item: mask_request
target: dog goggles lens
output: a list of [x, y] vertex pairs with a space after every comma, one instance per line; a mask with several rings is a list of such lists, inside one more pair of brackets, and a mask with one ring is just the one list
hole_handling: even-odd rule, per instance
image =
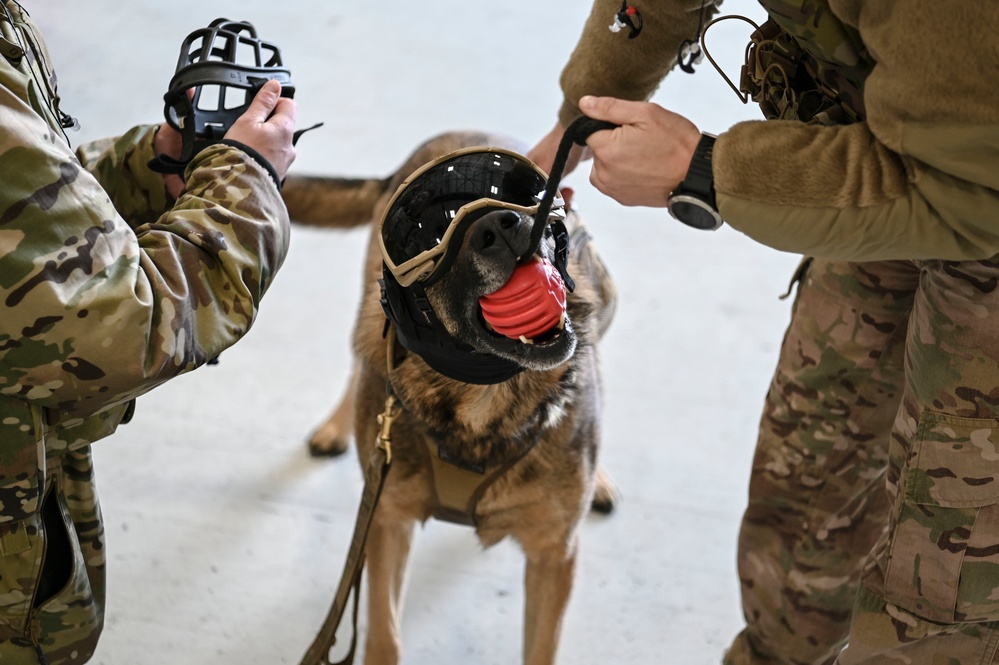
[[402, 286], [407, 286], [433, 272], [452, 239], [462, 219], [471, 213], [486, 208], [509, 209], [529, 215], [535, 214], [547, 180], [545, 173], [523, 156], [499, 148], [471, 148], [447, 155], [417, 171], [401, 185], [389, 205], [381, 223], [379, 236], [383, 257], [389, 269]]

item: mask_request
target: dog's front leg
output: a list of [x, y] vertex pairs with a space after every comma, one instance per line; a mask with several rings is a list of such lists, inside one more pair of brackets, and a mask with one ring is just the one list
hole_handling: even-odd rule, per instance
[[381, 508], [376, 513], [370, 528], [367, 546], [367, 570], [369, 594], [368, 625], [364, 661], [365, 665], [395, 665], [399, 662], [401, 651], [400, 623], [407, 565], [415, 522], [387, 517]]
[[524, 665], [552, 665], [555, 661], [563, 617], [569, 598], [573, 582], [576, 557], [576, 543], [575, 539], [567, 545], [554, 546], [538, 551], [525, 551], [527, 558], [525, 581], [525, 600]]
[[354, 413], [355, 397], [358, 387], [360, 372], [355, 362], [348, 384], [340, 401], [326, 421], [311, 434], [308, 443], [310, 451], [313, 456], [339, 456], [349, 448], [349, 442], [354, 430]]

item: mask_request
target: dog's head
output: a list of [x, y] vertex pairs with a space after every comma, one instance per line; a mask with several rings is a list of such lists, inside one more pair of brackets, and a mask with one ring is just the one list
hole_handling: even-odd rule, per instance
[[[389, 203], [380, 226], [379, 237], [388, 280], [393, 280], [412, 301], [426, 299], [420, 306], [431, 308], [436, 325], [454, 340], [480, 354], [502, 358], [528, 370], [545, 371], [566, 362], [574, 353], [577, 339], [565, 306], [565, 288], [557, 272], [550, 267], [555, 263], [555, 244], [549, 229], [537, 251], [531, 252], [531, 234], [537, 205], [546, 183], [546, 175], [520, 154], [497, 148], [472, 148], [447, 155], [417, 170], [406, 180]], [[496, 325], [499, 316], [494, 309], [483, 310], [483, 306], [503, 308], [505, 325]], [[496, 305], [498, 295], [507, 296], [501, 305]], [[554, 207], [554, 216], [563, 215], [561, 208]]]
[[547, 370], [565, 362], [575, 350], [576, 337], [565, 303], [565, 291], [558, 273], [552, 269], [528, 272], [528, 283], [520, 303], [514, 303], [513, 317], [524, 321], [520, 326], [514, 324], [501, 332], [489, 320], [482, 310], [489, 296], [504, 289], [515, 273], [532, 262], [539, 261], [542, 267], [554, 264], [554, 244], [549, 233], [535, 256], [525, 256], [534, 219], [527, 214], [506, 210], [495, 210], [488, 212], [472, 222], [465, 233], [452, 263], [443, 275], [426, 289], [428, 299], [443, 324], [454, 337], [481, 352], [509, 359], [528, 369]]

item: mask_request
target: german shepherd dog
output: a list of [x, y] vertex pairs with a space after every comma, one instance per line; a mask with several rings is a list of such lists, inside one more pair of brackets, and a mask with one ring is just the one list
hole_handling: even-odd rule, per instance
[[[437, 136], [416, 149], [397, 172], [386, 178], [360, 179], [290, 175], [282, 190], [293, 221], [301, 224], [340, 228], [372, 222], [373, 230], [364, 270], [362, 302], [353, 335], [354, 369], [344, 396], [327, 421], [315, 430], [308, 444], [315, 455], [341, 454], [353, 434], [362, 464], [368, 460], [379, 430], [376, 420], [384, 408], [388, 384], [403, 407], [392, 428], [392, 462], [367, 540], [369, 612], [364, 662], [368, 665], [395, 664], [400, 657], [399, 625], [408, 555], [415, 525], [441, 513], [442, 493], [438, 476], [481, 473], [483, 467], [503, 470], [476, 491], [470, 522], [485, 547], [512, 535], [526, 553], [526, 608], [523, 656], [528, 665], [554, 663], [561, 624], [572, 586], [580, 524], [590, 508], [609, 513], [617, 494], [612, 482], [596, 467], [601, 421], [601, 385], [596, 345], [610, 323], [616, 300], [614, 286], [578, 216], [570, 209], [565, 220], [571, 237], [568, 268], [576, 287], [567, 297], [565, 322], [549, 342], [527, 344], [498, 335], [486, 325], [478, 308], [479, 297], [499, 289], [511, 275], [519, 258], [512, 251], [486, 262], [477, 259], [473, 227], [466, 232], [447, 274], [426, 289], [426, 297], [450, 334], [479, 351], [517, 360], [525, 370], [497, 384], [477, 385], [454, 380], [435, 371], [421, 357], [387, 341], [380, 283], [383, 268], [377, 224], [396, 189], [415, 169], [450, 152], [473, 145], [521, 149], [509, 139], [465, 131]], [[528, 235], [533, 220], [526, 220], [508, 232]], [[551, 260], [554, 244], [547, 240], [538, 251]], [[506, 244], [524, 244], [524, 238], [508, 238]]]

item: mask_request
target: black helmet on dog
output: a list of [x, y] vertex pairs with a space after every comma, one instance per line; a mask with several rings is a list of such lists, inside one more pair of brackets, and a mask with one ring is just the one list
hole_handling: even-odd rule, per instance
[[[531, 216], [536, 215], [548, 176], [527, 158], [506, 149], [491, 147], [474, 147], [453, 152], [423, 166], [407, 178], [390, 201], [380, 222], [378, 236], [383, 259], [382, 306], [387, 318], [395, 325], [398, 340], [408, 350], [420, 356], [435, 370], [449, 377], [469, 383], [489, 384], [503, 381], [522, 371], [522, 367], [513, 361], [477, 351], [454, 338], [444, 327], [430, 305], [424, 289], [446, 272], [461, 244], [462, 237], [470, 224], [481, 215], [496, 209], [512, 210]], [[560, 199], [550, 215], [557, 218], [565, 217]]]
[[[379, 226], [379, 240], [384, 262], [398, 282], [406, 287], [415, 282], [439, 277], [449, 266], [465, 229], [475, 219], [489, 210], [509, 209], [531, 216], [536, 215], [548, 175], [524, 156], [506, 149], [491, 147], [473, 147], [450, 153], [418, 169], [400, 186], [387, 208]], [[560, 198], [550, 214], [560, 218], [565, 218]]]

